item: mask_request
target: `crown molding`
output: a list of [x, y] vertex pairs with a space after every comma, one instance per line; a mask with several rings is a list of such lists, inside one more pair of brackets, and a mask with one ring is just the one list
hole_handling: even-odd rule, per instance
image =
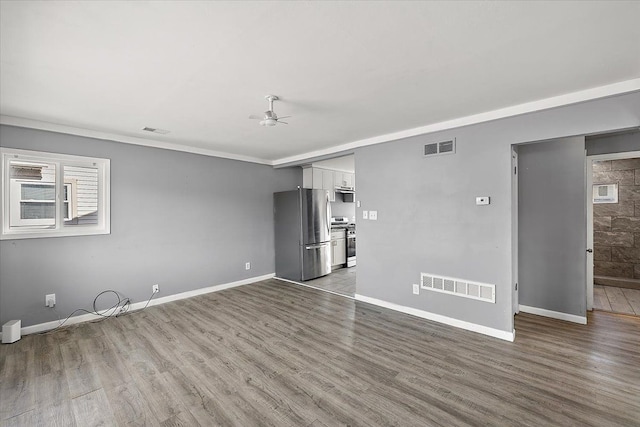
[[279, 167], [298, 165], [303, 162], [340, 153], [345, 155], [360, 147], [368, 146], [435, 132], [546, 110], [613, 96], [621, 95], [640, 91], [640, 78], [638, 78], [612, 84], [570, 93], [535, 101], [463, 117], [419, 127], [350, 142], [340, 145], [274, 160], [265, 159], [194, 147], [152, 139], [127, 136], [101, 131], [87, 129], [18, 117], [0, 115], [0, 124], [49, 131], [150, 147], [184, 152]]
[[566, 94], [477, 114], [463, 117], [419, 127], [359, 140], [328, 148], [302, 154], [278, 159], [272, 162], [272, 166], [281, 167], [291, 165], [340, 152], [352, 151], [357, 148], [445, 130], [531, 113], [614, 96], [640, 91], [640, 78], [612, 84]]
[[0, 124], [13, 126], [68, 134], [98, 139], [156, 148], [209, 156], [273, 166], [273, 162], [269, 160], [253, 157], [194, 147], [152, 139], [141, 138], [122, 135], [101, 131], [81, 128], [53, 123], [12, 116], [0, 115]]

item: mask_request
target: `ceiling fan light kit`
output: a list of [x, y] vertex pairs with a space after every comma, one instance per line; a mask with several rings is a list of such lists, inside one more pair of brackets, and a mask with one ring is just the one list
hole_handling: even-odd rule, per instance
[[279, 97], [274, 95], [268, 95], [264, 97], [269, 101], [269, 107], [267, 111], [265, 111], [263, 116], [251, 115], [248, 117], [251, 119], [255, 119], [260, 120], [259, 125], [267, 127], [272, 127], [279, 123], [282, 124], [289, 124], [280, 120], [282, 118], [291, 117], [289, 116], [284, 116], [279, 118], [273, 110], [273, 102], [279, 99]]

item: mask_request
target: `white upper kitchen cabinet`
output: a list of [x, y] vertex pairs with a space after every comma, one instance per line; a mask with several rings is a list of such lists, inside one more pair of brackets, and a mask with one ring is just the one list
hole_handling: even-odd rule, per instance
[[342, 187], [354, 187], [354, 174], [346, 172], [334, 171], [334, 185]]
[[329, 170], [322, 170], [322, 181], [323, 183], [322, 188], [328, 190], [329, 190], [330, 201], [333, 202], [335, 201], [335, 192], [334, 175], [333, 171]]
[[314, 168], [312, 168], [312, 175], [313, 179], [311, 188], [316, 189], [327, 189], [324, 185], [324, 174], [322, 169]]
[[318, 168], [308, 167], [303, 169], [303, 188], [321, 189], [329, 191], [329, 198], [331, 202], [335, 202], [335, 179], [333, 170]]

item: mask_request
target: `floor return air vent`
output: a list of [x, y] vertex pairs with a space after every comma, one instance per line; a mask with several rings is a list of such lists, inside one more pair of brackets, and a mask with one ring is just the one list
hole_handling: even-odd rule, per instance
[[488, 302], [495, 303], [495, 285], [482, 283], [460, 279], [429, 274], [425, 273], [421, 273], [421, 278], [420, 285], [421, 289], [429, 290]]

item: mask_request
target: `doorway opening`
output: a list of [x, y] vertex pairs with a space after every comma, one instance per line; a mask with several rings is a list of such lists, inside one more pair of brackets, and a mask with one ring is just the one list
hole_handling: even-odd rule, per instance
[[512, 191], [512, 241], [513, 313], [524, 312], [584, 324], [586, 323], [586, 283], [585, 180], [585, 137], [577, 136], [519, 144], [513, 147], [511, 155]]
[[587, 268], [587, 308], [592, 309], [640, 316], [640, 151], [625, 151], [614, 153], [590, 154], [596, 152], [593, 147], [619, 146], [621, 141], [632, 141], [625, 145], [640, 147], [640, 132], [626, 132], [587, 138], [587, 237], [589, 250]]
[[349, 297], [354, 299], [356, 292], [356, 272], [357, 256], [356, 233], [356, 182], [355, 155], [350, 155], [314, 162], [303, 167], [303, 186], [305, 187], [329, 190], [330, 194], [331, 216], [331, 274], [304, 282], [303, 284], [325, 291]]
[[587, 311], [598, 309], [633, 315], [640, 315], [640, 132], [635, 129], [605, 134], [564, 138], [516, 145], [512, 153], [512, 235], [513, 313], [524, 312], [580, 323], [587, 323]]

